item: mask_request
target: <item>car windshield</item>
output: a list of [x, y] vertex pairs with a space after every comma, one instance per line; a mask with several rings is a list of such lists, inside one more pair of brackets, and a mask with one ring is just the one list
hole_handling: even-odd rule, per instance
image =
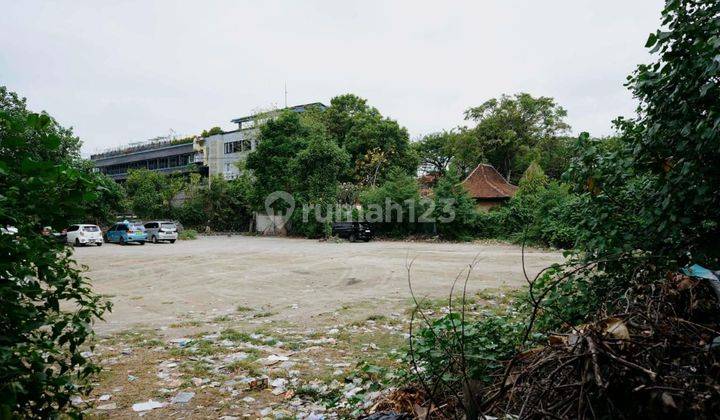
[[98, 226], [84, 226], [83, 229], [83, 231], [88, 232], [97, 232], [100, 230]]
[[143, 225], [139, 224], [130, 224], [129, 227], [130, 230], [135, 230], [144, 231], [145, 229]]
[[161, 223], [160, 227], [163, 229], [172, 230], [170, 229], [175, 229], [176, 227], [174, 223]]

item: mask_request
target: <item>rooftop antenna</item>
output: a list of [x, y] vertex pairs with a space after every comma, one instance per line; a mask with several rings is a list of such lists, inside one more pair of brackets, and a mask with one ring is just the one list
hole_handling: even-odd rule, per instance
[[285, 108], [289, 107], [288, 106], [287, 101], [287, 83], [285, 82], [284, 88], [284, 92]]

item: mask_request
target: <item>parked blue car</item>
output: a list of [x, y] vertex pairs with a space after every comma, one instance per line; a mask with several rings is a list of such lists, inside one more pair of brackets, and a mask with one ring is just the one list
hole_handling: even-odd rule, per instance
[[127, 243], [134, 242], [144, 245], [147, 239], [147, 235], [142, 224], [137, 224], [126, 221], [117, 223], [108, 230], [105, 235], [106, 237], [106, 242], [117, 243], [123, 245]]

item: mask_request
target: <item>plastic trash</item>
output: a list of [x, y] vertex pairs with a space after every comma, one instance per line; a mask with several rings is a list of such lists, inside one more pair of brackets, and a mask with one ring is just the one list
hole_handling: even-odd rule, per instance
[[160, 408], [164, 407], [164, 404], [160, 402], [152, 400], [149, 400], [149, 401], [138, 403], [133, 404], [132, 407], [133, 411], [138, 412], [147, 411], [152, 410], [156, 408]]
[[171, 399], [171, 403], [175, 404], [179, 403], [182, 404], [187, 403], [195, 396], [195, 392], [180, 392]]
[[715, 272], [708, 269], [697, 264], [682, 269], [681, 272], [686, 275], [697, 278], [705, 279], [709, 281], [710, 285], [713, 289], [718, 300], [720, 303], [720, 280]]

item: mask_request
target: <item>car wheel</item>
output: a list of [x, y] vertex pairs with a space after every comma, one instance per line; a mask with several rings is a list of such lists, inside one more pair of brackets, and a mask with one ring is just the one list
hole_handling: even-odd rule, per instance
[[145, 241], [139, 241], [140, 246], [141, 245], [145, 245]]
[[153, 244], [157, 244], [158, 242], [158, 241], [157, 237], [153, 235], [151, 238]]
[[125, 239], [122, 237], [120, 237], [119, 242], [120, 245], [125, 245]]
[[169, 242], [172, 244], [175, 243], [175, 239], [171, 239]]
[[96, 243], [96, 244], [98, 247], [103, 245], [102, 244], [100, 241], [100, 243]]
[[364, 242], [369, 242], [370, 240], [370, 238], [366, 238], [365, 237]]
[[349, 238], [349, 241], [353, 243], [356, 242], [356, 238], [355, 234], [350, 234], [348, 240]]
[[79, 240], [77, 237], [74, 242], [74, 246], [77, 247], [79, 247], [81, 245]]

